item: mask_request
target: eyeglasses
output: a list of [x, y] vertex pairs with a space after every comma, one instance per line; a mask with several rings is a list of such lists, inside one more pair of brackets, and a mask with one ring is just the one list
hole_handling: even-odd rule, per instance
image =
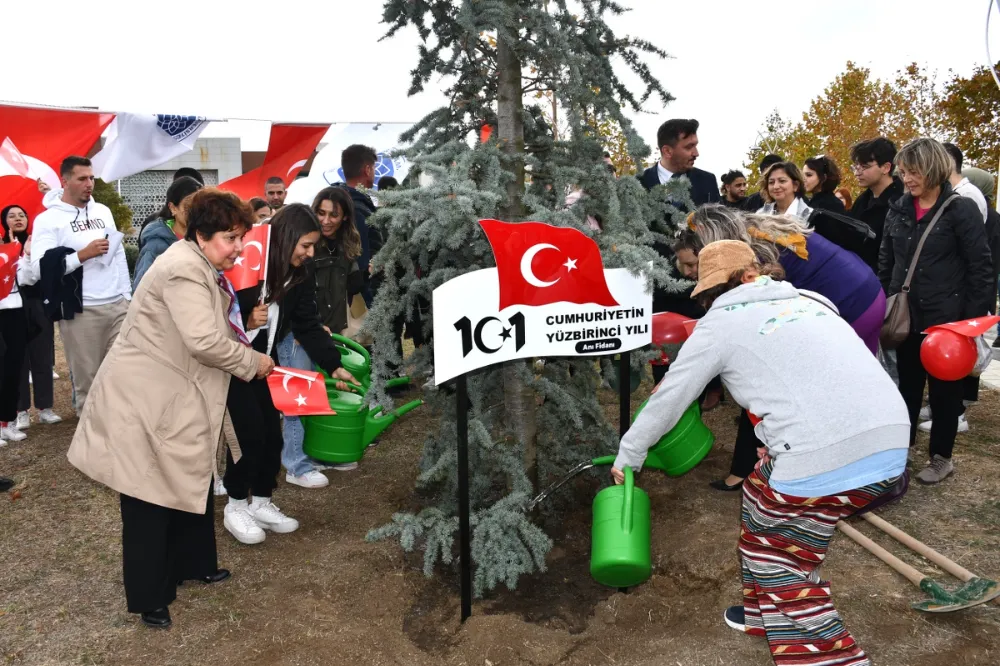
[[871, 162], [863, 165], [861, 164], [855, 164], [851, 166], [852, 172], [856, 174], [861, 173], [874, 166], [875, 166], [875, 162]]

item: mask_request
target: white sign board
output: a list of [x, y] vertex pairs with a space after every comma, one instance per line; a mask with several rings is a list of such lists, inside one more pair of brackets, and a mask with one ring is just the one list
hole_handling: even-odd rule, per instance
[[[640, 348], [650, 344], [652, 335], [652, 294], [646, 290], [645, 279], [631, 274], [625, 269], [602, 269], [596, 244], [582, 232], [563, 228], [557, 233], [576, 232], [597, 252], [597, 263], [591, 261], [590, 274], [580, 278], [587, 268], [576, 255], [584, 255], [589, 248], [581, 248], [579, 239], [560, 244], [558, 239], [551, 242], [530, 233], [524, 243], [515, 242], [517, 274], [505, 276], [506, 295], [501, 293], [501, 268], [484, 269], [458, 276], [433, 291], [433, 319], [435, 382], [439, 385], [460, 375], [487, 366], [520, 358], [563, 356], [602, 356]], [[604, 304], [563, 301], [528, 306], [523, 303], [545, 301], [547, 290], [562, 289], [562, 294], [579, 286], [592, 287], [586, 293], [610, 293], [610, 298], [600, 296]], [[541, 252], [548, 252], [555, 267], [544, 274], [544, 266], [534, 262]], [[487, 221], [508, 228], [548, 227], [537, 223], [524, 223], [516, 225]], [[594, 269], [603, 277], [603, 284], [594, 289]], [[498, 266], [509, 264], [506, 257], [498, 257]], [[512, 294], [521, 302], [510, 304]], [[502, 296], [508, 305], [501, 309]]]

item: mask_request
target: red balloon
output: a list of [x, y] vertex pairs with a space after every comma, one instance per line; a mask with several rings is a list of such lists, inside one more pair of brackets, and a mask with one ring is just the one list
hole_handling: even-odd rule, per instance
[[652, 342], [659, 345], [668, 344], [679, 344], [685, 341], [689, 336], [689, 330], [692, 320], [688, 317], [672, 312], [653, 313], [652, 319], [653, 323]]
[[964, 378], [971, 373], [977, 360], [977, 353], [975, 344], [971, 338], [967, 337], [946, 329], [937, 329], [928, 333], [921, 345], [920, 354], [921, 362], [929, 374], [938, 379], [946, 381], [956, 381]]

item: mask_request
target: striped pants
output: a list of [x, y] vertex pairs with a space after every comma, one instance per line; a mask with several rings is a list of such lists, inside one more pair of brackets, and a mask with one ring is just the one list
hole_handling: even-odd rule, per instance
[[829, 583], [819, 580], [818, 569], [822, 563], [838, 521], [857, 512], [893, 487], [895, 478], [833, 496], [806, 498], [781, 495], [768, 484], [773, 464], [770, 460], [760, 463], [745, 482], [739, 547], [742, 564], [743, 599], [747, 634], [767, 638], [773, 660], [779, 666], [870, 666], [870, 661], [847, 630], [832, 603]]

